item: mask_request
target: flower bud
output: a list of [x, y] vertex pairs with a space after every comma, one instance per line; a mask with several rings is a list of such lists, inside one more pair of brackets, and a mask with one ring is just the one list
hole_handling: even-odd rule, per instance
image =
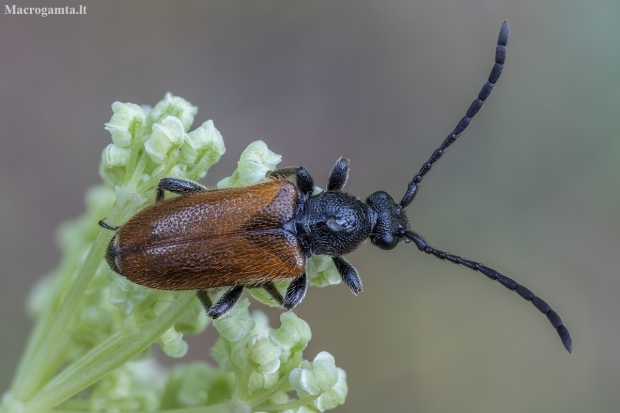
[[154, 124], [152, 133], [150, 137], [144, 144], [145, 150], [153, 161], [158, 164], [160, 164], [166, 161], [169, 151], [174, 147], [179, 147], [183, 141], [185, 133], [181, 121], [173, 116], [168, 116], [159, 123]]
[[317, 395], [322, 393], [333, 387], [337, 383], [339, 374], [335, 365], [335, 361], [332, 355], [324, 351], [318, 354], [312, 362], [304, 361], [301, 368], [295, 368], [289, 375], [289, 383], [297, 392], [300, 396]]
[[243, 151], [238, 162], [238, 168], [231, 176], [220, 181], [217, 186], [221, 188], [235, 187], [252, 185], [264, 179], [268, 172], [275, 169], [276, 165], [281, 161], [281, 155], [276, 154], [270, 150], [264, 142], [259, 140], [252, 143]]
[[112, 105], [112, 109], [114, 113], [110, 121], [105, 124], [105, 129], [109, 131], [112, 137], [114, 144], [122, 148], [126, 148], [131, 146], [133, 138], [138, 135], [145, 120], [145, 114], [141, 107], [132, 103], [124, 103], [116, 101]]
[[172, 116], [176, 118], [181, 122], [184, 132], [188, 131], [190, 126], [192, 124], [198, 108], [194, 106], [183, 98], [175, 96], [168, 92], [162, 100], [155, 105], [149, 113], [147, 119], [147, 124], [150, 125], [160, 122], [168, 116]]
[[109, 144], [102, 153], [102, 162], [103, 166], [107, 168], [120, 167], [125, 165], [130, 158], [131, 150], [128, 148], [124, 148], [114, 144]]

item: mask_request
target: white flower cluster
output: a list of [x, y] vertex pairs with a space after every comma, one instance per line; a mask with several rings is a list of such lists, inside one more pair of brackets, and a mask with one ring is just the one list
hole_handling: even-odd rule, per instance
[[[151, 344], [157, 344], [170, 357], [182, 357], [189, 349], [183, 334], [195, 334], [204, 330], [210, 321], [194, 293], [155, 290], [134, 284], [110, 270], [102, 257], [113, 233], [96, 225], [102, 217], [112, 226], [121, 224], [154, 198], [156, 185], [163, 176], [195, 180], [205, 175], [208, 168], [219, 160], [225, 150], [221, 135], [210, 120], [189, 133], [197, 108], [183, 99], [169, 94], [153, 108], [117, 102], [112, 105], [114, 113], [106, 128], [112, 136], [112, 142], [103, 152], [99, 170], [105, 185], [94, 187], [86, 195], [86, 214], [62, 225], [56, 237], [64, 255], [58, 268], [36, 286], [27, 302], [30, 312], [36, 320], [35, 330], [26, 348], [13, 384], [0, 403], [0, 413], [43, 413], [57, 407], [64, 411], [152, 411], [204, 406], [210, 412], [285, 411], [289, 413], [322, 412], [343, 403], [347, 392], [345, 372], [336, 367], [332, 356], [322, 351], [312, 362], [303, 360], [302, 354], [311, 336], [308, 324], [290, 312], [282, 312], [280, 329], [270, 329], [266, 315], [257, 311], [252, 317], [248, 312], [249, 300], [242, 300], [231, 313], [213, 323], [221, 336], [212, 351], [220, 369], [199, 362], [177, 367], [166, 373], [150, 356]], [[220, 182], [219, 186], [242, 186], [257, 183], [280, 162], [281, 157], [270, 151], [262, 141], [256, 141], [245, 150], [233, 175]], [[311, 285], [328, 285], [340, 281], [330, 257], [315, 257], [307, 264]], [[260, 300], [273, 305], [272, 300], [260, 295], [260, 289], [250, 289]], [[294, 391], [298, 394], [296, 400], [288, 395]], [[278, 286], [284, 291], [286, 282]]]

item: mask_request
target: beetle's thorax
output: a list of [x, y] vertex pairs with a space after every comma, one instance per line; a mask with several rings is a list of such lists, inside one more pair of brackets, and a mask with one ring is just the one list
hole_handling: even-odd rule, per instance
[[297, 232], [303, 248], [308, 249], [310, 254], [316, 254], [338, 256], [346, 254], [356, 249], [369, 235], [374, 224], [374, 216], [368, 206], [356, 198], [346, 193], [338, 191], [325, 191], [318, 194], [310, 196], [299, 212], [297, 218]]

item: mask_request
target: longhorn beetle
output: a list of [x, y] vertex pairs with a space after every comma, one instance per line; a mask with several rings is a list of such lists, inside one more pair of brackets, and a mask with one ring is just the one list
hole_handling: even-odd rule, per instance
[[[101, 227], [116, 231], [109, 245], [105, 257], [111, 269], [138, 284], [163, 290], [195, 290], [210, 317], [217, 319], [232, 309], [245, 288], [263, 288], [286, 309], [292, 309], [303, 300], [309, 284], [304, 265], [315, 254], [331, 256], [342, 280], [356, 296], [363, 289], [358, 271], [342, 256], [353, 251], [367, 238], [380, 249], [391, 250], [401, 242], [412, 242], [420, 251], [482, 273], [530, 302], [547, 317], [559, 335], [565, 348], [572, 354], [572, 340], [560, 317], [547, 303], [513, 280], [486, 266], [434, 248], [412, 229], [404, 210], [416, 197], [421, 180], [467, 127], [492, 91], [503, 69], [509, 32], [508, 23], [504, 22], [501, 27], [495, 53], [495, 63], [488, 79], [462, 119], [411, 181], [401, 201], [397, 204], [386, 192], [378, 191], [368, 197], [365, 203], [342, 191], [349, 176], [349, 160], [340, 158], [331, 170], [326, 190], [315, 195], [313, 178], [304, 167], [287, 168], [270, 172], [265, 182], [242, 188], [209, 190], [198, 183], [175, 178], [163, 178], [157, 187], [156, 203], [139, 212], [120, 227], [113, 227], [100, 220]], [[206, 289], [231, 287], [213, 304]], [[283, 298], [275, 286], [274, 280], [292, 279]], [[164, 190], [180, 195], [164, 200]], [[286, 178], [295, 175], [296, 185]]]

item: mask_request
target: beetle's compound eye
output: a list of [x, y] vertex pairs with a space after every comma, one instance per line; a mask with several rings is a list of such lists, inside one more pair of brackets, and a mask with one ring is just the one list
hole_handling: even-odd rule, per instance
[[391, 234], [386, 234], [382, 236], [371, 236], [370, 239], [372, 244], [384, 250], [390, 250], [394, 248], [399, 244], [400, 238]]
[[390, 195], [383, 191], [377, 191], [368, 197], [366, 201], [373, 211], [376, 219], [373, 230], [371, 232], [370, 239], [372, 244], [384, 250], [390, 250], [396, 247], [401, 238], [396, 235], [402, 226], [402, 215], [400, 211]]

